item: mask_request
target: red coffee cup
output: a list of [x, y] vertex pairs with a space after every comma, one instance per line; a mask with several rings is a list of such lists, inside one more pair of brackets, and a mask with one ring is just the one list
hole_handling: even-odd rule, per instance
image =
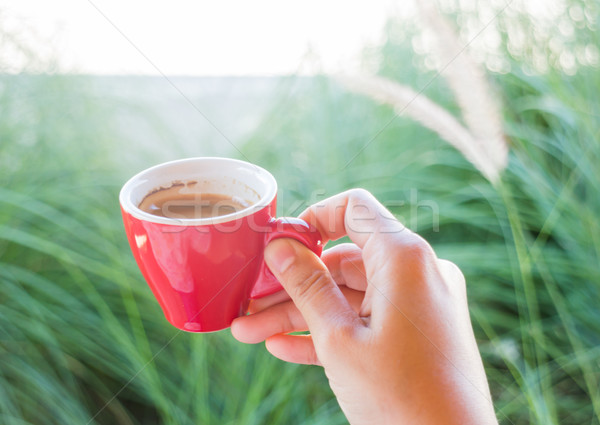
[[[298, 218], [275, 218], [277, 185], [273, 176], [266, 170], [253, 164], [233, 159], [205, 157], [178, 160], [158, 165], [141, 172], [133, 177], [123, 186], [119, 198], [127, 237], [137, 263], [169, 322], [179, 329], [192, 332], [210, 332], [228, 328], [233, 319], [246, 313], [250, 299], [262, 297], [283, 288], [266, 267], [263, 258], [263, 250], [270, 240], [282, 237], [294, 238], [307, 246], [319, 256], [323, 250], [319, 231]], [[205, 193], [229, 195], [250, 201], [252, 205], [239, 211], [215, 217], [187, 219], [158, 216], [141, 210], [138, 206], [148, 194], [159, 189], [186, 182], [195, 182], [195, 189]]]

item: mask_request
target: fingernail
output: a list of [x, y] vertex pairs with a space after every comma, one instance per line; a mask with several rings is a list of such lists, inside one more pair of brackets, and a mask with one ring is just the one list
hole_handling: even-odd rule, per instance
[[292, 264], [295, 260], [296, 255], [296, 251], [289, 241], [284, 238], [277, 239], [269, 243], [266, 248], [264, 254], [266, 263], [273, 273], [284, 273]]

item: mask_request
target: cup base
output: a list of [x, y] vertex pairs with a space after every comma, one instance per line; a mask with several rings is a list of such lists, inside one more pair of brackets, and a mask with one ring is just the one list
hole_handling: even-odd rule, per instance
[[225, 326], [214, 329], [206, 330], [208, 329], [203, 328], [201, 324], [193, 322], [189, 322], [185, 323], [183, 328], [176, 326], [179, 329], [186, 332], [193, 333], [212, 333], [221, 331], [229, 328], [231, 326], [229, 325], [225, 325]]

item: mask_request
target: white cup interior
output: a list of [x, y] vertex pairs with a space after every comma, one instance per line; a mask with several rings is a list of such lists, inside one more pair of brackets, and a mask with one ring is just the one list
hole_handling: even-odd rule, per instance
[[[121, 205], [126, 212], [141, 220], [164, 224], [179, 225], [192, 225], [215, 224], [235, 220], [248, 215], [270, 204], [277, 192], [277, 186], [274, 177], [266, 170], [253, 164], [229, 158], [204, 157], [185, 159], [164, 163], [142, 171], [127, 181], [121, 190], [119, 198]], [[171, 187], [173, 184], [195, 182], [194, 191], [227, 195], [240, 198], [252, 203], [249, 207], [233, 213], [216, 217], [189, 219], [177, 219], [158, 216], [146, 212], [138, 208], [143, 199], [150, 193], [159, 189]]]

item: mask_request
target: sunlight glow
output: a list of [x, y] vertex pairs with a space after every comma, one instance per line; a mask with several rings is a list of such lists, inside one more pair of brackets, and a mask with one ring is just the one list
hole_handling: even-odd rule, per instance
[[[379, 0], [367, 3], [349, 3], [342, 0], [326, 1], [281, 2], [276, 0], [203, 2], [176, 0], [165, 2], [102, 0], [57, 0], [50, 2], [40, 0], [0, 1], [0, 25], [4, 28], [14, 29], [37, 56], [56, 59], [60, 71], [99, 74], [133, 74], [236, 75], [267, 75], [332, 71], [359, 67], [361, 50], [367, 45], [379, 42], [386, 19], [393, 7], [392, 0]], [[11, 62], [16, 70], [23, 59], [5, 52], [1, 59]]]

